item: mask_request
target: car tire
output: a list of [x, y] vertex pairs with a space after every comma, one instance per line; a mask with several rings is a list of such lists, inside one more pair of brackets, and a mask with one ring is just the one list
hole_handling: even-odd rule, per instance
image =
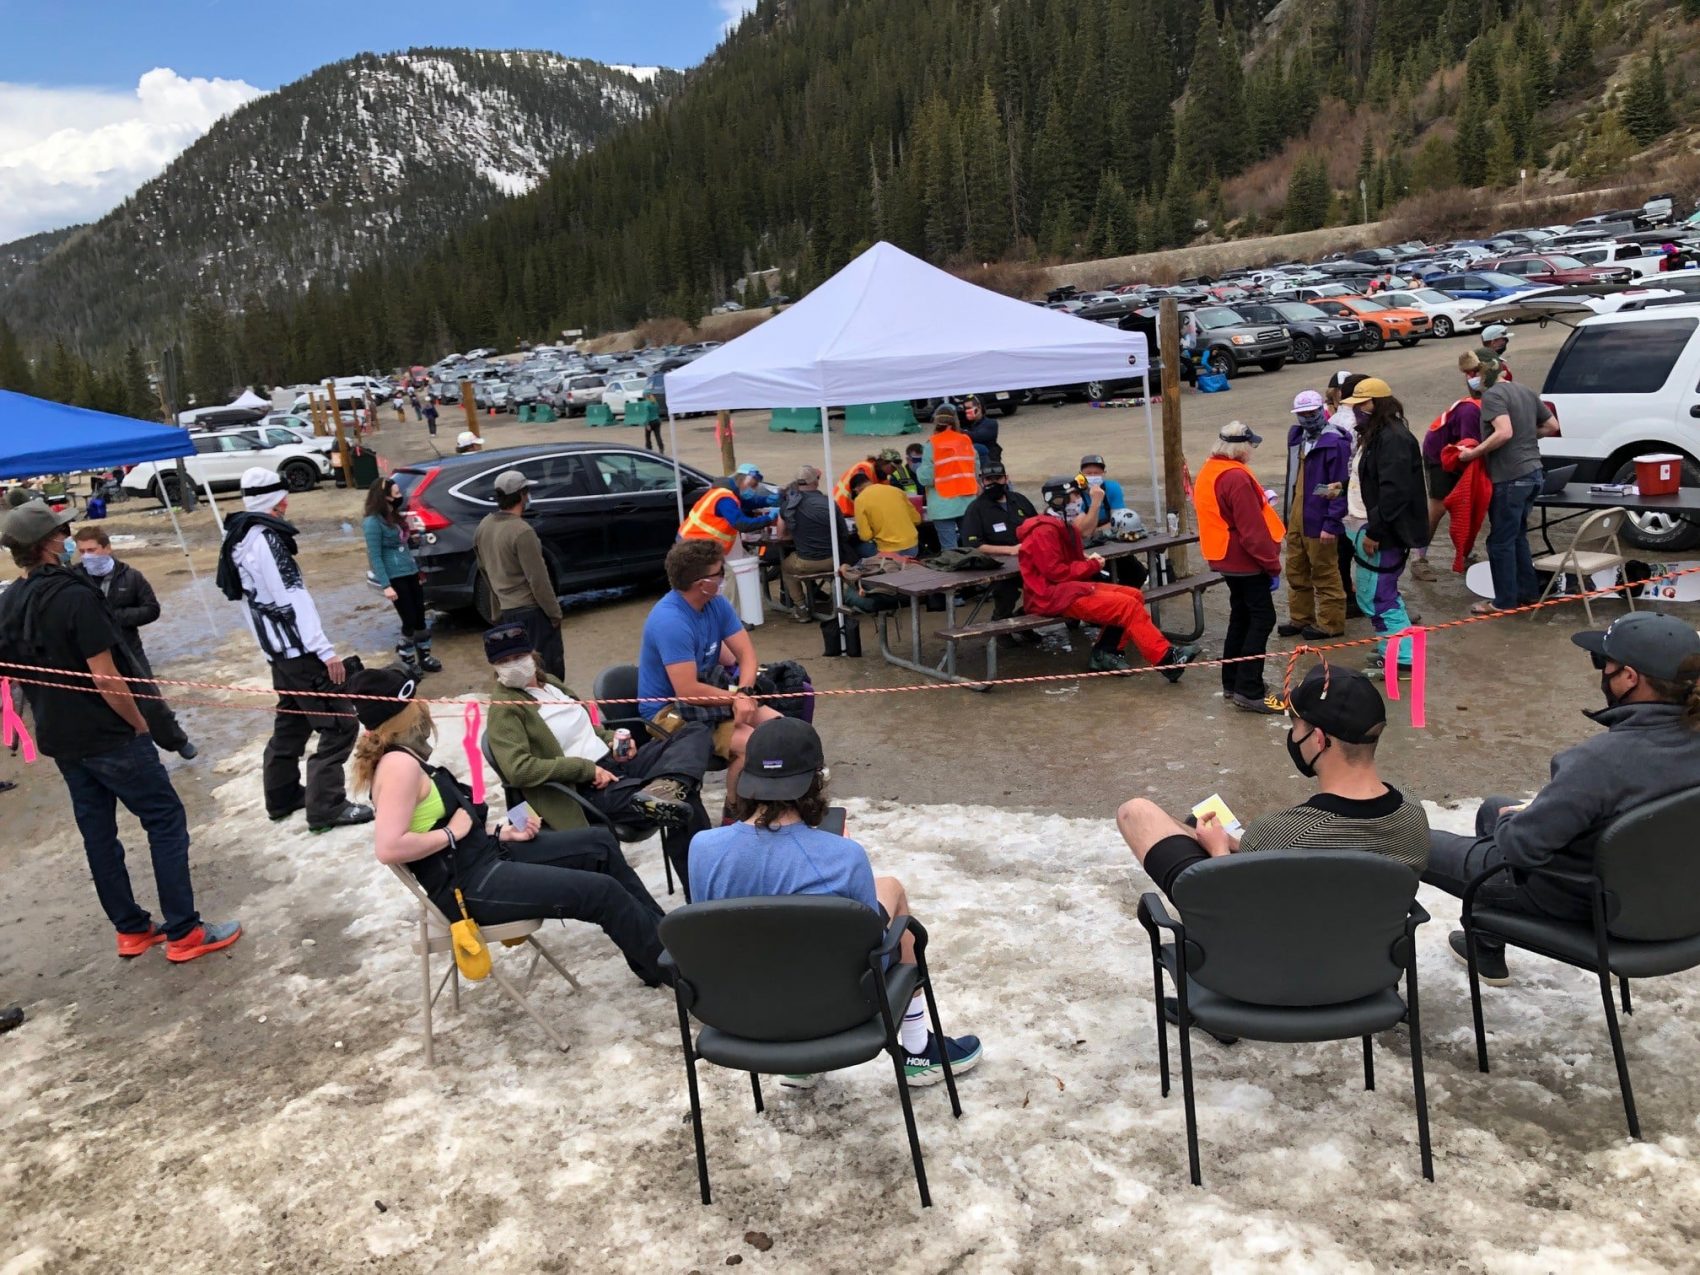
[[1284, 358], [1273, 358], [1261, 361], [1259, 365], [1262, 370], [1267, 373], [1271, 373], [1278, 372], [1285, 364], [1287, 360]]
[[[1637, 548], [1656, 553], [1669, 553], [1690, 549], [1700, 544], [1700, 523], [1687, 517], [1656, 513], [1631, 513], [1623, 527], [1622, 538]], [[1681, 486], [1700, 486], [1700, 465], [1685, 457], [1682, 464]], [[1632, 457], [1624, 460], [1611, 481], [1621, 483], [1635, 481], [1637, 471]], [[1656, 451], [1664, 449], [1649, 443], [1645, 450]]]
[[1105, 397], [1105, 383], [1098, 381], [1085, 383], [1084, 390], [1086, 401], [1101, 402]]
[[1314, 343], [1308, 337], [1297, 337], [1293, 339], [1291, 359], [1295, 364], [1310, 364], [1316, 356]]
[[1019, 402], [1012, 400], [997, 405], [997, 410], [1000, 416], [1006, 418], [1015, 415], [1021, 406]]
[[1421, 338], [1412, 337], [1410, 338], [1402, 338], [1398, 340], [1398, 344], [1404, 348], [1408, 348], [1416, 346]]
[[1209, 351], [1205, 361], [1210, 370], [1231, 380], [1238, 370], [1233, 356], [1225, 349], [1218, 347]]
[[1454, 322], [1449, 318], [1443, 315], [1435, 317], [1432, 327], [1433, 335], [1437, 338], [1446, 340], [1455, 334]]
[[298, 493], [310, 490], [317, 485], [319, 474], [311, 464], [300, 462], [288, 462], [280, 468], [279, 475], [291, 493]]
[[179, 504], [179, 486], [177, 476], [173, 474], [163, 474], [156, 477], [154, 485], [156, 497], [160, 500], [162, 508]]
[[1376, 325], [1365, 323], [1360, 339], [1360, 349], [1365, 352], [1378, 352], [1386, 345], [1385, 336]]

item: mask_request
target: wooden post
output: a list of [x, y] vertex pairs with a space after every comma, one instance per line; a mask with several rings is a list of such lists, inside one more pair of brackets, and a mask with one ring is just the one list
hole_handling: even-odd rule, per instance
[[460, 386], [462, 397], [462, 404], [468, 428], [474, 435], [483, 438], [478, 415], [475, 389], [470, 379], [461, 379]]
[[325, 426], [320, 411], [316, 392], [310, 390], [307, 395], [309, 417], [314, 436], [323, 436], [326, 432]]
[[369, 385], [364, 388], [364, 399], [366, 406], [368, 432], [377, 433], [380, 427], [379, 414]]
[[[1177, 300], [1170, 296], [1159, 300], [1158, 347], [1161, 364], [1164, 489], [1166, 512], [1177, 519], [1179, 531], [1187, 531], [1189, 521], [1184, 482], [1185, 457], [1182, 436], [1182, 418], [1180, 398], [1180, 326]], [[1188, 574], [1186, 547], [1174, 547], [1168, 553], [1172, 573], [1177, 577]]]
[[353, 490], [351, 459], [345, 435], [340, 406], [333, 380], [325, 382], [329, 403], [329, 410], [331, 414], [337, 449], [338, 463], [341, 468], [344, 486], [349, 490]]
[[737, 466], [732, 418], [730, 411], [722, 410], [717, 413], [716, 422], [716, 435], [720, 445], [721, 463], [721, 473], [728, 476], [735, 471]]

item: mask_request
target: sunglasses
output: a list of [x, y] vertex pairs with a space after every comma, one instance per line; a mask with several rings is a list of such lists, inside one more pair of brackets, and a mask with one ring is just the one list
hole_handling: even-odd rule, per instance
[[699, 577], [699, 581], [721, 579], [725, 577], [726, 573], [725, 568], [723, 567], [719, 570], [708, 574], [702, 577]]

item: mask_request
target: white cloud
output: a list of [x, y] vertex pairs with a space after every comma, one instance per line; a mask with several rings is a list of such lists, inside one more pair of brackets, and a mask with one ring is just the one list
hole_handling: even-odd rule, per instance
[[221, 117], [263, 91], [241, 80], [181, 76], [169, 68], [155, 68], [142, 75], [133, 93], [94, 88], [49, 88], [0, 81], [0, 243], [37, 232], [100, 217], [154, 176]]
[[755, 8], [757, 0], [716, 0], [717, 7], [727, 16], [723, 25], [723, 31], [729, 33], [735, 28], [746, 14]]

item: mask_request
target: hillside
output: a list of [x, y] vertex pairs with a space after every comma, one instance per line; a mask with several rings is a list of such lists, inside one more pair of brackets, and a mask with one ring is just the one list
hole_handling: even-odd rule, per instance
[[531, 190], [555, 162], [584, 154], [612, 131], [650, 111], [680, 81], [679, 73], [651, 68], [613, 68], [549, 53], [422, 49], [389, 56], [365, 55], [329, 65], [230, 114], [114, 212], [39, 252], [26, 247], [51, 235], [0, 247], [0, 288], [13, 323], [27, 333], [52, 333], [91, 354], [172, 335], [173, 318], [198, 301], [245, 311], [293, 296], [311, 283], [338, 286], [382, 252], [395, 261], [465, 225], [505, 198]]
[[10, 287], [51, 252], [84, 227], [74, 226], [40, 233], [0, 245], [0, 302], [4, 299]]

